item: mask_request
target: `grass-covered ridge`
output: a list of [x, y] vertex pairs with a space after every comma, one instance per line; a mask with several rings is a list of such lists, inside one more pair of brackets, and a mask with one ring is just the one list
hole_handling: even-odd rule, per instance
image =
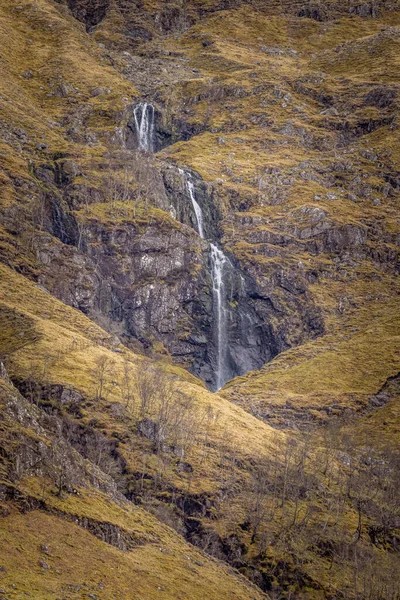
[[[181, 598], [206, 597], [212, 585], [214, 597], [226, 597], [237, 584], [236, 594], [241, 594], [241, 581], [221, 574], [219, 565], [183, 546], [182, 538], [142, 509], [125, 502], [112, 478], [123, 492], [179, 531], [183, 527], [174, 511], [187, 502], [187, 522], [208, 533], [197, 541], [208, 553], [220, 535], [226, 544], [246, 548], [246, 565], [240, 570], [252, 579], [252, 562], [259, 564], [258, 552], [262, 551], [261, 573], [273, 588], [300, 577], [299, 590], [306, 580], [316, 598], [323, 598], [328, 589], [351, 589], [351, 563], [335, 564], [335, 578], [330, 577], [329, 560], [320, 558], [314, 543], [351, 545], [357, 524], [356, 498], [369, 496], [363, 478], [376, 477], [376, 473], [343, 469], [339, 428], [325, 439], [295, 436], [279, 433], [217, 395], [212, 395], [184, 372], [167, 363], [156, 366], [158, 381], [168, 395], [162, 372], [173, 377], [174, 392], [182, 403], [189, 394], [192, 399], [191, 421], [199, 410], [213, 417], [206, 431], [197, 430], [198, 439], [187, 447], [183, 458], [174, 457], [166, 447], [158, 448], [137, 429], [141, 421], [137, 405], [127, 400], [123, 384], [125, 359], [135, 374], [150, 361], [114, 344], [110, 336], [76, 310], [67, 307], [17, 273], [2, 266], [2, 348], [11, 340], [6, 363], [9, 375], [23, 390], [34, 406], [30, 406], [7, 381], [2, 383], [3, 412], [2, 441], [6, 458], [2, 472], [5, 493], [3, 539], [11, 548], [6, 561], [7, 583], [17, 583], [17, 590], [37, 589], [45, 598], [71, 582], [69, 569], [76, 565], [73, 584], [82, 586], [83, 568], [90, 574], [86, 583], [91, 592], [101, 583], [109, 593], [126, 593], [125, 581], [145, 597], [150, 597], [155, 584], [174, 597], [178, 580], [182, 576]], [[394, 561], [370, 546], [367, 527], [376, 527], [373, 512], [362, 515], [361, 547], [370, 562], [379, 559], [380, 581], [385, 581], [393, 575]], [[101, 397], [97, 399], [99, 357], [108, 357], [113, 367], [105, 378]], [[99, 580], [97, 562], [88, 568], [86, 547], [107, 563]], [[347, 439], [345, 452], [367, 452], [361, 434], [358, 447]], [[19, 583], [20, 563], [17, 548], [24, 544], [22, 559], [27, 576]], [[127, 574], [134, 564], [142, 573], [139, 583]], [[340, 489], [348, 481], [351, 499], [340, 500]], [[14, 345], [15, 327], [23, 334], [21, 343]], [[114, 546], [116, 539], [132, 548], [127, 551]], [[23, 517], [18, 511], [25, 506], [35, 510]], [[339, 520], [335, 515], [336, 502], [343, 502]], [[309, 499], [302, 498], [302, 485], [309, 486]], [[61, 402], [57, 385], [68, 393]], [[164, 562], [159, 559], [160, 546], [168, 557]], [[200, 585], [197, 565], [205, 571]], [[196, 502], [210, 507], [196, 512]], [[32, 525], [35, 534], [40, 543], [33, 546]], [[116, 581], [114, 571], [128, 575]], [[243, 598], [254, 593], [243, 587]], [[49, 538], [50, 530], [57, 532], [55, 541]], [[189, 592], [185, 585], [196, 586], [196, 592]], [[82, 454], [68, 446], [68, 439]], [[382, 317], [376, 325], [385, 329]], [[375, 577], [368, 570], [366, 566], [365, 577]], [[83, 594], [88, 591], [84, 586], [77, 591]], [[308, 561], [298, 563], [300, 554]], [[312, 517], [306, 519], [312, 503]], [[222, 579], [216, 584], [217, 571]]]
[[[118, 423], [119, 419], [112, 416], [112, 404], [126, 404], [123, 386], [125, 364], [128, 364], [133, 383], [138, 370], [145, 368], [150, 361], [114, 344], [112, 337], [76, 310], [66, 306], [23, 278], [2, 266], [1, 296], [3, 309], [2, 316], [2, 347], [7, 350], [7, 364], [10, 376], [23, 381], [32, 378], [44, 385], [65, 385], [78, 391], [91, 401], [92, 408], [86, 413], [88, 421], [97, 413], [106, 431], [112, 432], [113, 428], [124, 429], [124, 423]], [[208, 392], [199, 381], [184, 370], [162, 361], [157, 369], [177, 381], [172, 385], [185, 398], [193, 399], [193, 409], [206, 413], [211, 409], [215, 423], [208, 434], [229, 448], [239, 450], [246, 456], [249, 448], [258, 453], [268, 452], [276, 444], [276, 435], [272, 430], [230, 403]], [[194, 449], [193, 458], [201, 465], [202, 477], [190, 483], [201, 492], [214, 488], [218, 457], [211, 449], [205, 462], [203, 456], [204, 448]], [[95, 402], [97, 386], [96, 371], [99, 359], [108, 358], [112, 368], [105, 384], [104, 395], [111, 400]], [[15, 348], [12, 341], [7, 349], [8, 340], [13, 340], [19, 330], [23, 335], [24, 342]], [[128, 445], [126, 451], [134, 462], [136, 449]], [[176, 484], [184, 487], [186, 478], [180, 474]], [[24, 332], [25, 323], [29, 323], [29, 334]], [[131, 416], [133, 424], [138, 415], [135, 411]], [[128, 406], [127, 423], [130, 416]]]
[[227, 395], [245, 405], [256, 414], [263, 413], [274, 418], [277, 407], [289, 407], [296, 411], [304, 411], [317, 419], [327, 419], [329, 414], [340, 414], [346, 409], [358, 410], [369, 405], [369, 399], [381, 389], [388, 379], [398, 374], [400, 370], [400, 365], [398, 353], [400, 320], [398, 313], [399, 304], [396, 298], [383, 304], [370, 302], [368, 306], [360, 309], [368, 314], [367, 324], [360, 314], [348, 320], [341, 331], [329, 334], [316, 341], [286, 352], [264, 367], [261, 372], [249, 374], [230, 383], [226, 389]]

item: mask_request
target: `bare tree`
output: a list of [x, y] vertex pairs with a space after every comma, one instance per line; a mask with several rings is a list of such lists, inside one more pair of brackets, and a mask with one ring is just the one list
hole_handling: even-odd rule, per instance
[[106, 392], [109, 381], [109, 376], [112, 372], [114, 366], [114, 362], [106, 355], [102, 355], [96, 359], [95, 363], [95, 367], [93, 370], [93, 375], [95, 383], [95, 398], [98, 404], [104, 393]]
[[141, 419], [153, 416], [159, 390], [157, 375], [157, 371], [151, 363], [143, 362], [138, 369], [135, 384], [135, 393], [139, 409], [139, 414]]
[[268, 463], [258, 465], [253, 471], [252, 474], [251, 491], [249, 495], [249, 500], [247, 508], [247, 518], [252, 528], [252, 532], [251, 543], [254, 543], [260, 526], [265, 520], [267, 512], [267, 494], [270, 475]]
[[121, 386], [121, 390], [122, 396], [126, 406], [127, 406], [134, 415], [135, 411], [135, 399], [133, 377], [132, 371], [131, 364], [127, 357], [124, 357], [123, 366], [123, 374]]
[[136, 182], [136, 178], [133, 169], [132, 161], [123, 156], [116, 156], [110, 158], [107, 175], [104, 179], [104, 189], [107, 201], [112, 212], [116, 209], [117, 203], [123, 203], [134, 199], [135, 197], [134, 189]]

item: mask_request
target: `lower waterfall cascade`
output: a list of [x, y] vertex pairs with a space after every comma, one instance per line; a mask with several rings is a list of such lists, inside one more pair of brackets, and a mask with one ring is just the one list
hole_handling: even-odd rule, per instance
[[212, 243], [210, 243], [211, 272], [213, 287], [213, 297], [216, 315], [216, 337], [217, 359], [216, 384], [217, 391], [222, 388], [224, 384], [230, 377], [227, 371], [228, 347], [227, 324], [228, 313], [225, 306], [227, 299], [224, 278], [224, 270], [228, 263], [228, 259], [220, 249]]
[[[211, 266], [210, 273], [212, 281], [213, 312], [215, 316], [215, 321], [216, 325], [214, 334], [216, 351], [215, 391], [221, 389], [226, 382], [231, 378], [231, 370], [229, 366], [228, 337], [227, 333], [228, 321], [227, 301], [228, 301], [226, 288], [225, 275], [227, 267], [232, 265], [221, 249], [215, 244], [209, 241], [210, 249], [210, 258]], [[196, 218], [197, 230], [201, 238], [205, 239], [203, 212], [196, 198], [195, 186], [192, 181], [182, 169], [179, 169], [180, 174], [185, 178], [185, 180]]]

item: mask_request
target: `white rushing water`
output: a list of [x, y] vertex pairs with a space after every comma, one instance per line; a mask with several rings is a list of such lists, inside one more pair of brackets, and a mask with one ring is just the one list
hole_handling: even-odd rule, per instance
[[138, 141], [138, 149], [150, 152], [154, 152], [154, 117], [155, 113], [153, 104], [147, 103], [140, 103], [134, 107], [134, 115], [136, 130]]
[[213, 301], [216, 317], [216, 338], [217, 358], [216, 387], [217, 391], [223, 386], [226, 381], [226, 371], [228, 343], [227, 328], [226, 293], [224, 281], [224, 270], [228, 263], [228, 260], [222, 251], [215, 245], [210, 242], [211, 270], [213, 289]]
[[[216, 361], [215, 386], [217, 392], [224, 384], [228, 378], [228, 372], [227, 363], [228, 355], [227, 316], [228, 316], [226, 307], [227, 299], [224, 280], [226, 268], [230, 262], [221, 250], [214, 244], [210, 242], [210, 253], [213, 300], [213, 308], [215, 316], [216, 326], [215, 332], [216, 356]], [[190, 197], [196, 218], [197, 226], [197, 230], [201, 238], [205, 240], [203, 212], [196, 199], [194, 184], [183, 170], [179, 169], [180, 174], [185, 178]]]
[[188, 180], [187, 185], [189, 193], [194, 210], [196, 217], [198, 233], [199, 233], [200, 237], [204, 239], [203, 215], [200, 207], [196, 200], [195, 195], [195, 191], [194, 186], [192, 181]]

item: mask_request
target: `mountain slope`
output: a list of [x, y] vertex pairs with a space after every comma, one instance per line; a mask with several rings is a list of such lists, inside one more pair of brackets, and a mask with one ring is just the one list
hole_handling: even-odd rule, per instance
[[7, 473], [2, 472], [1, 491], [2, 523], [1, 546], [8, 549], [2, 557], [2, 588], [9, 598], [21, 598], [28, 594], [39, 598], [52, 598], [61, 594], [67, 597], [86, 598], [98, 594], [103, 598], [149, 598], [161, 591], [165, 597], [175, 598], [234, 597], [253, 599], [267, 597], [232, 570], [191, 547], [175, 532], [142, 509], [134, 506], [121, 495], [112, 479], [69, 447], [67, 441], [49, 426], [50, 419], [44, 420], [37, 408], [33, 407], [6, 381], [0, 379], [2, 411], [1, 446], [6, 459]]
[[263, 598], [398, 600], [399, 482], [399, 168], [399, 12], [393, 2], [203, 1], [13, 0], [0, 8], [0, 299], [2, 548], [8, 550], [0, 575], [0, 587], [8, 597], [73, 598]]

